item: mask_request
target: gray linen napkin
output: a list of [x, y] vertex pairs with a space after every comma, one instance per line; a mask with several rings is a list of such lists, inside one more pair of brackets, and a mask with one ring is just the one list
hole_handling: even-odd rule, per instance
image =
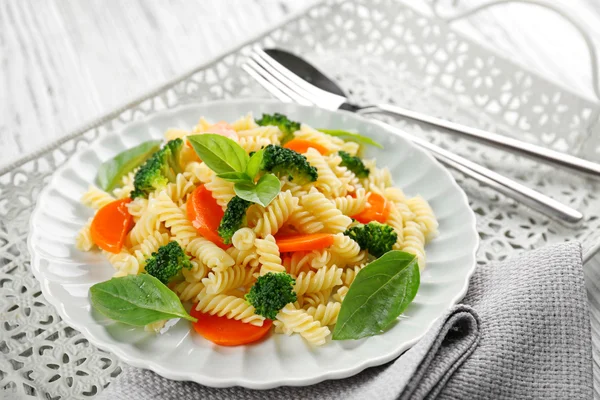
[[550, 246], [523, 254], [516, 258], [501, 263], [478, 266], [462, 305], [454, 307], [446, 313], [421, 341], [396, 360], [383, 366], [368, 369], [351, 378], [328, 381], [305, 387], [284, 387], [263, 391], [240, 388], [216, 389], [189, 382], [170, 381], [148, 370], [125, 367], [122, 373], [101, 395], [100, 399], [120, 400], [246, 399], [434, 399], [550, 399], [592, 399], [592, 371], [590, 325], [583, 278], [580, 245], [575, 242]]

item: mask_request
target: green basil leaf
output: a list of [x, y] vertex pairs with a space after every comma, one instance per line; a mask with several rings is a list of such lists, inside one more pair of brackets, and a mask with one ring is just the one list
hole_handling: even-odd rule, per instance
[[266, 174], [261, 177], [257, 183], [247, 182], [236, 183], [234, 186], [234, 190], [237, 196], [248, 201], [259, 204], [265, 207], [269, 205], [273, 199], [277, 196], [281, 188], [281, 184], [278, 178], [272, 174]]
[[234, 183], [243, 182], [252, 182], [252, 180], [248, 174], [244, 172], [227, 172], [229, 173], [225, 173], [219, 174], [216, 176], [227, 181], [234, 182]]
[[143, 326], [161, 320], [176, 318], [184, 318], [193, 322], [198, 321], [187, 313], [176, 294], [154, 277], [148, 274], [141, 274], [115, 278], [93, 285], [90, 289], [92, 306], [102, 314], [116, 321], [136, 326]]
[[188, 136], [188, 139], [201, 160], [206, 163], [208, 167], [218, 174], [233, 172], [245, 172], [249, 157], [245, 150], [237, 143], [231, 139], [220, 135], [207, 133], [205, 134]]
[[332, 136], [339, 137], [345, 140], [353, 141], [360, 144], [371, 145], [380, 148], [384, 147], [379, 143], [369, 137], [357, 133], [341, 130], [319, 129], [319, 131], [327, 134]]
[[248, 163], [246, 170], [247, 175], [253, 180], [256, 176], [260, 170], [260, 166], [261, 167], [264, 154], [264, 149], [261, 149], [253, 154]]
[[332, 337], [333, 340], [359, 339], [364, 337], [376, 335], [393, 323], [412, 301], [416, 295], [420, 282], [418, 262], [415, 255], [399, 251], [390, 251], [361, 270], [356, 276], [342, 304]]
[[106, 161], [100, 165], [96, 179], [99, 187], [106, 191], [112, 190], [120, 184], [121, 178], [133, 170], [144, 162], [153, 154], [159, 150], [162, 142], [161, 140], [154, 140], [145, 142], [135, 147], [126, 150], [120, 153], [112, 159]]

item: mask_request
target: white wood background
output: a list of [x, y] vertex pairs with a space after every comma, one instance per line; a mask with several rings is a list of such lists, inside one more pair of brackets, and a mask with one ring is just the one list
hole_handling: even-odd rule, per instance
[[[285, 15], [307, 6], [307, 0], [0, 0], [0, 167], [69, 132], [83, 123], [220, 54], [225, 50], [274, 25]], [[515, 61], [587, 97], [592, 98], [590, 61], [586, 48], [577, 31], [554, 14], [537, 6], [511, 3], [497, 6], [453, 25], [474, 39], [508, 56]], [[536, 0], [544, 1], [567, 11], [591, 34], [596, 49], [600, 47], [600, 0]], [[485, 0], [440, 0], [439, 4], [443, 16], [481, 4]], [[431, 14], [431, 1], [405, 0], [425, 13]], [[600, 298], [589, 298], [596, 308], [600, 310]], [[600, 255], [594, 263], [600, 267]], [[600, 324], [595, 316], [595, 329]]]
[[[286, 14], [306, 6], [309, 1], [295, 0], [85, 0], [0, 0], [0, 167], [67, 133], [83, 123], [143, 93], [153, 87], [220, 54], [226, 49], [272, 26]], [[508, 55], [515, 60], [587, 96], [591, 95], [589, 58], [581, 40], [573, 29], [553, 14], [532, 5], [510, 4], [500, 5], [454, 25], [476, 39]], [[600, 40], [600, 2], [596, 0], [547, 1], [562, 7], [580, 19], [596, 40]], [[456, 6], [452, 0], [441, 0], [438, 8], [448, 14], [480, 4], [482, 0], [461, 0]], [[427, 13], [431, 13], [429, 1], [410, 1], [412, 5]]]

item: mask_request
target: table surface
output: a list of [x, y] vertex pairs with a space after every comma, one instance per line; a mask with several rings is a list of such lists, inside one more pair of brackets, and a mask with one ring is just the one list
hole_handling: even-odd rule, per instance
[[[63, 136], [82, 124], [142, 94], [152, 88], [198, 65], [208, 61], [276, 24], [283, 16], [306, 6], [306, 2], [287, 0], [243, 0], [190, 2], [185, 0], [109, 2], [98, 0], [82, 2], [74, 0], [5, 0], [0, 2], [0, 168]], [[528, 68], [588, 98], [594, 99], [592, 80], [592, 64], [587, 49], [577, 30], [557, 15], [531, 4], [511, 4], [495, 6], [453, 24], [455, 28]], [[557, 5], [571, 15], [590, 36], [595, 48], [600, 47], [600, 3], [595, 0], [572, 0], [568, 2], [545, 2]], [[450, 16], [471, 9], [482, 1], [436, 1], [438, 15]], [[432, 15], [432, 3], [426, 2], [419, 5], [422, 12]], [[587, 267], [600, 271], [600, 256]], [[600, 295], [589, 299], [600, 311]], [[600, 325], [597, 311], [592, 318], [596, 328]]]

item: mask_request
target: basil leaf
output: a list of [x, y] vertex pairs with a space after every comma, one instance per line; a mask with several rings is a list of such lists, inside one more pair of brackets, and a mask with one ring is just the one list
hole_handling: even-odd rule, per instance
[[418, 263], [415, 255], [399, 251], [390, 251], [361, 270], [356, 277], [344, 299], [332, 337], [333, 340], [357, 339], [378, 334], [396, 320], [399, 316], [413, 300], [419, 288], [420, 278]]
[[383, 146], [374, 140], [369, 137], [357, 133], [341, 130], [319, 129], [319, 131], [327, 134], [332, 136], [339, 137], [345, 140], [353, 141], [361, 144], [370, 145], [380, 148], [383, 148]]
[[253, 154], [248, 163], [246, 168], [246, 172], [249, 177], [253, 180], [255, 178], [259, 171], [261, 166], [264, 154], [264, 149], [261, 149]]
[[241, 182], [250, 182], [252, 181], [248, 174], [244, 172], [227, 172], [229, 173], [225, 173], [219, 174], [216, 176], [227, 181], [234, 182], [234, 183]]
[[198, 321], [186, 312], [176, 294], [154, 277], [148, 274], [141, 274], [115, 278], [93, 285], [90, 289], [92, 306], [102, 314], [116, 321], [136, 326], [143, 326], [156, 321], [175, 318], [184, 318], [193, 322]]
[[162, 140], [154, 140], [145, 142], [135, 147], [123, 151], [113, 158], [102, 163], [98, 170], [97, 178], [96, 179], [99, 186], [106, 191], [110, 191], [119, 185], [122, 177], [130, 172], [147, 160], [150, 156], [160, 149]]
[[231, 139], [220, 135], [207, 133], [205, 134], [188, 136], [188, 139], [201, 160], [206, 163], [208, 167], [218, 174], [233, 172], [245, 172], [249, 157], [245, 150], [237, 143]]
[[281, 188], [281, 184], [278, 178], [272, 174], [264, 174], [256, 184], [249, 182], [242, 182], [234, 184], [234, 190], [237, 196], [245, 200], [262, 205], [264, 207], [268, 206], [273, 199], [277, 196]]

